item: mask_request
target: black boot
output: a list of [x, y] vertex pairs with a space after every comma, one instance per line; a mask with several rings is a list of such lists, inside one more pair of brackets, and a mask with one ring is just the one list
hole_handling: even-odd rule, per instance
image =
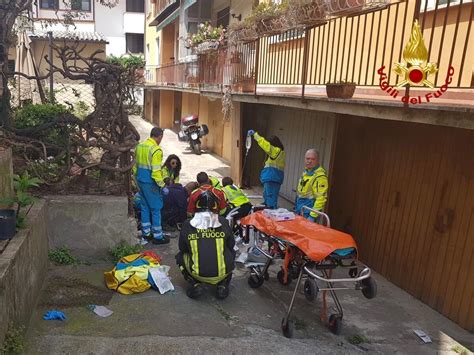
[[200, 284], [195, 282], [190, 282], [188, 285], [186, 292], [187, 296], [190, 298], [195, 299], [201, 296], [202, 294], [202, 288]]

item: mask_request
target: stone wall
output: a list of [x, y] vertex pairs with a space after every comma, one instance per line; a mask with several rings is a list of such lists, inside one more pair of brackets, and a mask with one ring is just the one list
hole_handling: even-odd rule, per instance
[[123, 240], [131, 244], [136, 240], [136, 223], [134, 219], [128, 217], [128, 203], [126, 197], [118, 196], [48, 196], [49, 212], [49, 238], [50, 248], [67, 246], [74, 255], [79, 255], [83, 258], [92, 257], [101, 257], [107, 255], [107, 250]]
[[[13, 193], [13, 189], [12, 172], [13, 171], [12, 166], [12, 156], [10, 147], [7, 149], [0, 147], [0, 199], [2, 198], [11, 197]], [[0, 203], [0, 208], [7, 207]]]
[[27, 228], [18, 232], [10, 241], [0, 257], [0, 344], [2, 344], [10, 321], [17, 325], [28, 325], [30, 317], [38, 299], [47, 270], [48, 262], [48, 241], [47, 210], [45, 202], [40, 199], [32, 208], [27, 217]]

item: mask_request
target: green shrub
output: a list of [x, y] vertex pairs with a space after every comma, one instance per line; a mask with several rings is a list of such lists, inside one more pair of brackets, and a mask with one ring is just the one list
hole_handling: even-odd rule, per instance
[[143, 68], [144, 68], [146, 62], [145, 61], [143, 57], [139, 56], [130, 55], [128, 56], [121, 56], [119, 57], [112, 55], [108, 57], [107, 56], [107, 61], [112, 64], [115, 64], [120, 65], [127, 69], [132, 68], [136, 69]]
[[68, 248], [64, 247], [60, 248], [53, 249], [48, 251], [48, 256], [51, 261], [58, 265], [73, 265], [78, 264], [78, 260], [73, 256], [71, 254]]
[[[63, 105], [53, 104], [48, 103], [48, 104], [34, 104], [27, 105], [17, 110], [14, 115], [14, 124], [15, 128], [20, 129], [30, 128], [40, 126], [57, 119], [62, 115], [70, 111]], [[47, 143], [62, 146], [66, 146], [67, 144], [70, 128], [66, 125], [57, 124], [34, 134], [34, 137]]]
[[128, 255], [140, 253], [143, 249], [144, 248], [140, 245], [130, 245], [127, 243], [122, 241], [117, 245], [109, 250], [110, 254], [114, 257], [114, 261], [116, 262], [120, 260], [123, 257]]
[[0, 348], [0, 354], [19, 354], [23, 352], [25, 347], [24, 332], [25, 328], [21, 326], [19, 327], [14, 326], [13, 323], [10, 323], [2, 346]]

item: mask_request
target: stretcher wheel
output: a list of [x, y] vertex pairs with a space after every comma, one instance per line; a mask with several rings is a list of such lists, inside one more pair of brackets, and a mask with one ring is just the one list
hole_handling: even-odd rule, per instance
[[356, 268], [352, 268], [350, 269], [349, 270], [349, 275], [352, 279], [353, 278], [357, 277], [358, 271], [358, 269]]
[[335, 314], [331, 314], [329, 318], [329, 322], [328, 326], [330, 330], [333, 334], [339, 335], [341, 333], [342, 325], [342, 320], [340, 316]]
[[307, 279], [304, 284], [304, 294], [307, 300], [311, 302], [313, 302], [317, 297], [319, 290], [319, 289], [316, 283], [313, 279]]
[[285, 318], [283, 318], [282, 322], [281, 327], [283, 334], [286, 338], [291, 338], [293, 337], [294, 329], [294, 323], [293, 321], [289, 319], [288, 319], [285, 324]]
[[285, 282], [284, 278], [284, 274], [283, 270], [280, 270], [277, 274], [277, 278], [280, 284], [284, 285], [288, 285], [292, 282], [292, 278], [290, 274], [288, 272], [288, 276], [286, 282]]
[[368, 277], [368, 278], [362, 280], [361, 283], [362, 288], [362, 292], [365, 297], [369, 299], [376, 297], [377, 291], [377, 285], [375, 281], [372, 277]]
[[258, 288], [262, 286], [264, 282], [264, 278], [263, 277], [256, 274], [251, 274], [248, 279], [248, 283], [251, 288]]

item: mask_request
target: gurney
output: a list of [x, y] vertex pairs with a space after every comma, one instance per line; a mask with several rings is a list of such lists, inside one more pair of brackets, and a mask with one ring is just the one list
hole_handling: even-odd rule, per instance
[[[343, 312], [342, 306], [335, 291], [344, 290], [360, 290], [365, 297], [369, 299], [376, 297], [377, 287], [375, 281], [371, 276], [371, 271], [368, 267], [357, 260], [357, 247], [353, 238], [348, 234], [330, 228], [330, 219], [325, 213], [317, 212], [324, 225], [312, 222], [300, 216], [296, 216], [294, 220], [286, 221], [277, 221], [265, 215], [261, 210], [242, 218], [240, 222], [246, 231], [246, 239], [252, 232], [254, 247], [265, 256], [267, 260], [263, 266], [250, 266], [249, 287], [258, 288], [269, 278], [268, 270], [274, 259], [283, 259], [283, 265], [277, 275], [278, 281], [284, 285], [288, 285], [295, 279], [296, 283], [288, 309], [282, 321], [281, 327], [285, 337], [292, 338], [294, 326], [291, 314], [300, 285], [304, 282], [303, 291], [307, 300], [313, 302], [317, 297], [318, 293], [322, 291], [323, 304], [321, 314], [321, 319], [326, 322], [333, 333], [339, 334], [342, 326]], [[332, 271], [337, 268], [348, 268], [348, 278], [332, 278]], [[326, 297], [328, 292], [335, 303], [336, 312], [328, 316]], [[268, 248], [264, 247], [266, 241]], [[346, 285], [351, 284], [352, 288]]]

